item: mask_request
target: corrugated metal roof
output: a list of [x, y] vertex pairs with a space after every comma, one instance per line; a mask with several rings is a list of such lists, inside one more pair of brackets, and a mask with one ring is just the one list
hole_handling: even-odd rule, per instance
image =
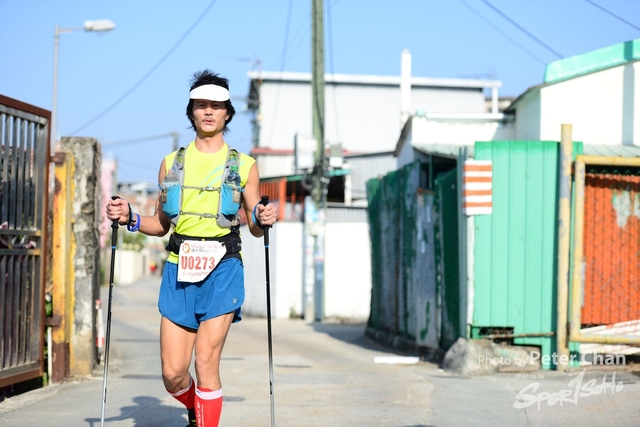
[[618, 157], [640, 157], [640, 147], [635, 146], [621, 145], [590, 145], [584, 144], [583, 151], [585, 155], [595, 156]]
[[[457, 78], [447, 78], [415, 77], [411, 76], [411, 86], [444, 87], [469, 88], [479, 88], [494, 87], [498, 88], [502, 86], [502, 82], [498, 80], [465, 79]], [[378, 85], [400, 85], [401, 77], [397, 76], [363, 75], [337, 74], [325, 74], [325, 83], [359, 84]], [[259, 71], [252, 70], [247, 73], [248, 77], [253, 80], [270, 81], [284, 81], [311, 82], [311, 73], [297, 72], [281, 72]]]
[[[260, 179], [261, 182], [265, 182], [278, 181], [284, 179], [288, 182], [300, 181], [307, 175], [300, 173], [297, 174], [285, 175], [265, 177]], [[327, 176], [331, 177], [348, 175], [352, 172], [347, 169], [328, 169], [327, 172]]]
[[[640, 157], [640, 147], [636, 146], [620, 145], [589, 145], [585, 144], [583, 150], [583, 154], [593, 156], [620, 157]], [[474, 146], [465, 146], [450, 144], [429, 144], [411, 143], [416, 150], [426, 154], [452, 158], [457, 158], [460, 148], [466, 147], [469, 157], [474, 157]]]
[[473, 158], [473, 153], [474, 147], [467, 145], [441, 144], [436, 144], [418, 143], [412, 142], [412, 146], [417, 150], [426, 154], [433, 155], [450, 158], [457, 158], [461, 148], [466, 147], [468, 155]]

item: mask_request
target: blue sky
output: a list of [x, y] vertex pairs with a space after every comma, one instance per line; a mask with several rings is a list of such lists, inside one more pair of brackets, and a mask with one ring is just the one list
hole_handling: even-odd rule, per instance
[[[108, 146], [114, 142], [179, 132], [181, 144], [186, 144], [194, 138], [185, 115], [190, 75], [206, 67], [229, 78], [236, 114], [226, 139], [229, 144], [248, 154], [251, 141], [250, 114], [243, 112], [249, 85], [247, 72], [260, 66], [265, 71], [311, 72], [310, 29], [310, 0], [191, 0], [187, 1], [149, 0], [0, 0], [0, 94], [50, 110], [52, 101], [54, 27], [82, 27], [85, 20], [110, 19], [116, 24], [116, 30], [106, 33], [73, 32], [60, 35], [58, 94], [58, 135], [94, 136], [103, 144], [103, 151], [118, 158], [120, 181], [147, 180], [155, 182], [162, 157], [172, 149], [171, 137], [143, 142]], [[412, 75], [423, 77], [493, 78], [503, 81], [500, 96], [515, 96], [542, 82], [545, 64], [554, 60], [640, 37], [640, 3], [636, 0], [592, 0], [633, 25], [613, 17], [586, 0], [325, 0], [325, 67], [326, 73], [386, 75], [400, 75], [400, 52], [407, 47], [412, 53]], [[526, 30], [530, 36], [508, 21], [500, 12]]]

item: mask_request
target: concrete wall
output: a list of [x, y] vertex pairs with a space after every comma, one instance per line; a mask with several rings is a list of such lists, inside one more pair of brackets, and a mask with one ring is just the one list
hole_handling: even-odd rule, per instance
[[289, 155], [285, 154], [283, 155], [256, 156], [256, 160], [261, 179], [262, 178], [279, 177], [295, 173], [295, 160], [293, 154]]
[[[327, 221], [325, 243], [325, 292], [324, 305], [325, 317], [364, 320], [368, 318], [370, 309], [371, 283], [370, 249], [368, 223], [363, 221], [355, 222], [346, 220], [342, 222]], [[303, 310], [303, 222], [280, 222], [270, 232], [269, 243], [271, 302], [272, 318], [283, 319], [293, 316], [299, 317]], [[243, 245], [243, 257], [245, 268], [245, 302], [243, 306], [243, 313], [248, 316], [266, 317], [266, 281], [264, 240], [253, 238], [246, 227], [242, 227]]]
[[568, 123], [573, 125], [573, 139], [587, 144], [610, 145], [640, 145], [640, 62], [635, 62], [540, 87], [524, 97], [517, 105], [516, 132], [513, 139], [528, 140], [546, 140], [559, 141], [561, 124]]
[[[342, 143], [343, 149], [356, 152], [370, 152], [393, 151], [400, 132], [399, 118], [400, 106], [400, 86], [375, 86], [363, 84], [326, 83], [325, 94], [325, 140], [330, 143]], [[309, 82], [279, 82], [265, 81], [261, 87], [261, 110], [260, 147], [268, 147], [274, 149], [293, 149], [295, 133], [311, 134], [311, 90]], [[411, 112], [421, 108], [429, 112], [446, 113], [484, 113], [484, 95], [480, 89], [469, 89], [413, 87], [411, 91]]]
[[416, 117], [413, 124], [412, 142], [417, 143], [447, 144], [458, 145], [472, 145], [477, 141], [481, 141], [492, 140], [501, 125], [499, 122], [451, 120], [444, 121], [436, 120], [427, 120], [426, 118]]
[[[148, 250], [137, 251], [126, 249], [120, 247], [116, 249], [116, 257], [114, 269], [114, 284], [121, 285], [134, 283], [142, 278], [150, 275], [149, 265], [150, 259], [150, 254]], [[123, 226], [119, 231], [121, 233], [126, 232]]]
[[367, 222], [353, 223], [326, 223], [325, 252], [325, 316], [331, 318], [345, 318], [366, 321], [369, 317], [371, 298], [371, 254], [369, 232], [369, 226]]
[[518, 106], [515, 122], [515, 139], [526, 140], [540, 140], [541, 104], [540, 97], [534, 93], [523, 99]]
[[[544, 140], [560, 140], [561, 123], [571, 123], [573, 127], [573, 139], [588, 144], [617, 145], [640, 145], [640, 62], [635, 62], [557, 83], [540, 89], [540, 96], [542, 112], [542, 119], [540, 123], [540, 138]], [[518, 116], [522, 113], [518, 108]]]
[[[301, 285], [302, 275], [302, 222], [279, 222], [269, 232], [269, 258], [272, 318], [284, 319], [289, 317], [291, 312], [302, 313], [302, 289]], [[252, 236], [247, 227], [243, 226], [241, 230], [243, 245], [242, 255], [245, 268], [245, 302], [243, 306], [243, 314], [250, 316], [266, 317], [266, 288], [265, 243], [263, 238], [258, 239]]]
[[69, 151], [73, 153], [74, 163], [73, 188], [71, 212], [72, 241], [75, 241], [72, 263], [73, 279], [73, 324], [71, 330], [71, 341], [69, 346], [71, 350], [70, 371], [71, 375], [87, 375], [91, 373], [95, 360], [95, 313], [94, 306], [99, 294], [100, 243], [98, 230], [100, 223], [99, 205], [100, 149], [96, 139], [90, 138], [62, 137], [60, 145], [60, 151]]

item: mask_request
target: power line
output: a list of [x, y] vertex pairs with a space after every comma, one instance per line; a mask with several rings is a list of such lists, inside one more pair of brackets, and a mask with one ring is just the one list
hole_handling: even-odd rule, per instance
[[115, 141], [103, 143], [102, 145], [106, 147], [141, 142], [150, 141], [170, 137], [177, 138], [178, 134], [176, 132], [167, 133], [152, 136], [144, 137]]
[[607, 13], [621, 21], [632, 27], [637, 30], [640, 30], [640, 27], [637, 26], [633, 24], [619, 16], [601, 6], [590, 0], [584, 0], [587, 2]]
[[563, 58], [564, 56], [556, 51], [536, 37], [531, 33], [525, 29], [520, 25], [501, 11], [501, 10], [492, 5], [488, 0], [482, 0], [483, 4], [484, 3], [492, 9], [497, 13], [501, 15], [504, 19], [508, 20], [511, 24], [515, 26], [534, 40], [539, 44], [544, 47], [555, 55], [559, 58]]
[[545, 61], [538, 57], [526, 48], [520, 44], [503, 31], [497, 26], [487, 19], [472, 7], [463, 0], [459, 1], [472, 12], [498, 32], [514, 44], [519, 48], [537, 61], [543, 65], [547, 65]]
[[[310, 17], [309, 17], [303, 21], [297, 29], [291, 38], [292, 43], [290, 43], [291, 47], [288, 51], [287, 55], [291, 58], [291, 57], [296, 51], [300, 45], [300, 43], [304, 38], [305, 32], [303, 31], [308, 29], [310, 24]], [[329, 5], [334, 8], [341, 0], [335, 0]], [[287, 62], [288, 62], [285, 58], [285, 66]]]
[[133, 92], [152, 74], [156, 71], [159, 67], [176, 49], [194, 29], [216, 2], [218, 0], [212, 0], [211, 2], [185, 33], [180, 38], [158, 62], [136, 83], [126, 92], [112, 104], [92, 119], [77, 129], [70, 133], [72, 136], [98, 120], [129, 96]]
[[[281, 56], [280, 75], [284, 70], [285, 62], [289, 41], [289, 34], [293, 4], [293, 0], [290, 0], [288, 8], [285, 29], [285, 33], [282, 52]], [[275, 106], [273, 110], [273, 114], [272, 125], [270, 131], [269, 137], [267, 141], [269, 145], [270, 144], [273, 133], [275, 127], [275, 123], [277, 115], [279, 100], [281, 85], [281, 81], [277, 87], [275, 98]]]
[[155, 167], [148, 165], [141, 164], [137, 162], [133, 162], [125, 160], [120, 159], [122, 158], [117, 158], [118, 163], [124, 164], [126, 166], [131, 166], [137, 169], [143, 169], [145, 170], [157, 172], [159, 170], [159, 166]]

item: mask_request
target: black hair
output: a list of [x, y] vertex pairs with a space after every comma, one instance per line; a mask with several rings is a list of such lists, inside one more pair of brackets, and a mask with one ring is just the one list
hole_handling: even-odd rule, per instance
[[[190, 83], [190, 91], [194, 90], [194, 89], [203, 85], [211, 84], [223, 87], [229, 91], [229, 83], [227, 79], [207, 69], [194, 73]], [[228, 126], [235, 114], [235, 109], [232, 104], [230, 99], [225, 102], [225, 106], [228, 116], [223, 129], [223, 134], [225, 134], [229, 131]], [[191, 128], [195, 130], [195, 126], [193, 118], [193, 110], [194, 100], [190, 98], [186, 110], [186, 114], [191, 124]]]

